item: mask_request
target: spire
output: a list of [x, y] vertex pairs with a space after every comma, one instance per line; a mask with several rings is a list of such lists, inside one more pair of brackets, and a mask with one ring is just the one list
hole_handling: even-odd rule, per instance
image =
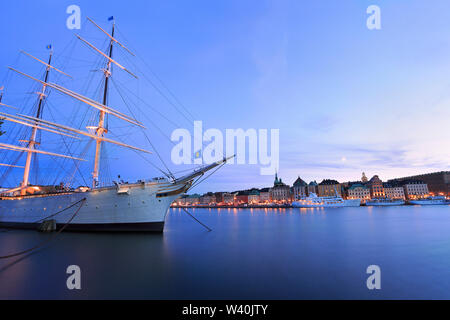
[[278, 175], [276, 171], [275, 175], [274, 186], [280, 186], [285, 184], [283, 183], [281, 178], [278, 178]]
[[368, 182], [368, 178], [366, 176], [364, 172], [363, 171], [361, 181], [364, 183]]

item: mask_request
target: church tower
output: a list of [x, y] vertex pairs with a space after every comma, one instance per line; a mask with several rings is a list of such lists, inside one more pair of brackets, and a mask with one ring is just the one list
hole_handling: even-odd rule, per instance
[[363, 171], [361, 180], [363, 183], [367, 183], [368, 182], [368, 178], [366, 176], [364, 172]]

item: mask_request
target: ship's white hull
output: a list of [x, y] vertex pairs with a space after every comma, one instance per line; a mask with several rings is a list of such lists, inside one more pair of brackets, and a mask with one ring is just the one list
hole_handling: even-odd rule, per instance
[[[186, 185], [172, 185], [168, 183], [141, 183], [143, 184], [122, 185], [120, 189], [113, 187], [84, 192], [75, 192], [64, 194], [5, 199], [0, 200], [0, 226], [6, 227], [29, 228], [36, 228], [45, 220], [52, 219], [56, 221], [57, 229], [67, 224], [64, 230], [71, 231], [151, 231], [162, 232], [166, 215], [172, 202], [186, 189]], [[60, 212], [70, 206], [73, 206], [65, 211]], [[69, 220], [74, 216], [73, 221]]]
[[405, 201], [401, 200], [397, 201], [392, 201], [380, 202], [368, 201], [366, 202], [366, 206], [393, 206], [404, 205], [405, 203]]
[[347, 199], [349, 200], [344, 200], [340, 202], [332, 203], [309, 203], [306, 201], [296, 201], [292, 203], [293, 208], [294, 207], [301, 208], [329, 208], [350, 207], [358, 207], [362, 204], [361, 203], [360, 199]]
[[408, 202], [410, 203], [408, 204], [417, 205], [445, 205], [450, 203], [444, 200], [412, 200]]

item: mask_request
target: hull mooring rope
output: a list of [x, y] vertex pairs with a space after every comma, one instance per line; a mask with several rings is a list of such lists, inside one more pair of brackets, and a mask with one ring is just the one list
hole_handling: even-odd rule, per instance
[[[77, 209], [70, 219], [66, 222], [64, 226], [55, 233], [51, 238], [47, 240], [42, 242], [35, 246], [26, 250], [12, 254], [4, 256], [0, 256], [0, 259], [6, 259], [14, 257], [25, 254], [38, 249], [46, 245], [52, 241], [53, 241], [55, 236], [59, 234], [70, 224], [81, 209], [83, 205], [87, 198], [83, 198], [83, 199], [56, 213], [48, 217], [52, 217], [76, 205], [77, 204], [81, 203], [80, 207]], [[41, 219], [37, 221], [41, 221], [44, 219]]]
[[185, 211], [188, 215], [201, 225], [209, 231], [207, 232], [211, 232], [213, 230], [207, 226], [200, 221], [196, 218], [184, 208], [182, 207], [181, 209]]

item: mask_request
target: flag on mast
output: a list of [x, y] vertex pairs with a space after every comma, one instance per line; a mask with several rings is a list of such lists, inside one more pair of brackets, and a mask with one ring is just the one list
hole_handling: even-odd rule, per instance
[[52, 49], [52, 45], [50, 44], [45, 47], [48, 49]]
[[111, 15], [108, 19], [108, 21], [110, 21], [114, 20], [114, 17], [112, 16]]

